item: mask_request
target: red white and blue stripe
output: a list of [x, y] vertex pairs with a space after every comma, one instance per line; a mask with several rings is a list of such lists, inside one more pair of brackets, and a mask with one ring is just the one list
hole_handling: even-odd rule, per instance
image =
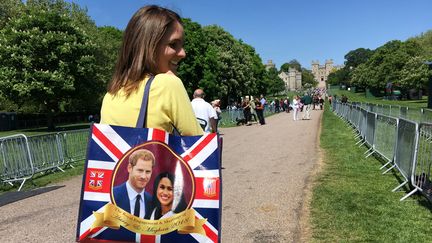
[[[93, 212], [103, 212], [106, 204], [110, 202], [111, 180], [116, 164], [129, 149], [148, 141], [157, 141], [165, 143], [189, 165], [195, 177], [195, 193], [191, 208], [194, 209], [196, 218], [207, 220], [204, 226], [206, 236], [198, 234], [180, 234], [172, 232], [159, 238], [161, 242], [220, 242], [221, 212], [221, 194], [220, 149], [218, 145], [218, 136], [214, 133], [208, 133], [202, 136], [195, 136], [181, 137], [172, 135], [162, 130], [149, 128], [132, 128], [99, 124], [93, 124], [88, 149], [82, 189], [77, 231], [77, 241], [91, 240], [106, 229], [107, 227], [91, 229], [94, 219]], [[138, 235], [135, 242], [159, 242], [155, 236], [143, 235]], [[92, 187], [90, 181], [96, 178], [100, 181], [97, 188]], [[110, 239], [99, 240], [105, 242]]]

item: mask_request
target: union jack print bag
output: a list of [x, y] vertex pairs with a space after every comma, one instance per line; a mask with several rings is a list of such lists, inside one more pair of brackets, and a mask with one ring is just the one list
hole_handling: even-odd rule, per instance
[[[202, 136], [175, 136], [161, 130], [149, 128], [134, 128], [108, 125], [104, 124], [92, 124], [85, 166], [78, 219], [76, 239], [80, 242], [220, 242], [221, 214], [221, 173], [220, 169], [221, 159], [221, 150], [216, 133], [209, 133]], [[152, 154], [153, 166], [149, 172], [145, 169], [140, 171], [139, 160], [133, 166], [134, 155], [143, 152]], [[136, 173], [148, 173], [147, 182], [143, 178], [137, 180]], [[133, 189], [138, 185], [144, 186], [144, 191], [138, 192]], [[167, 194], [163, 194], [163, 189], [170, 189]], [[143, 197], [137, 197], [140, 192]], [[142, 157], [144, 161], [150, 159]], [[166, 174], [170, 177], [162, 178]]]

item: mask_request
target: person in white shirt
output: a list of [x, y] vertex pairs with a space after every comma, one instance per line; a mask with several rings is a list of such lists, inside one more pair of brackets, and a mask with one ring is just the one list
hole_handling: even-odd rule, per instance
[[218, 117], [216, 112], [212, 106], [207, 102], [204, 100], [205, 94], [203, 90], [201, 89], [196, 89], [194, 92], [193, 96], [193, 100], [191, 102], [195, 115], [197, 119], [204, 131], [205, 132], [210, 132], [210, 127], [214, 133], [215, 131], [216, 133], [216, 125]]

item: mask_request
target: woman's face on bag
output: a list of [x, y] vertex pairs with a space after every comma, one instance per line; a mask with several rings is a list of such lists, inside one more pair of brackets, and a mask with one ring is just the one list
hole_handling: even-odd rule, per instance
[[160, 180], [157, 190], [157, 198], [162, 206], [171, 206], [171, 205], [173, 201], [173, 187], [171, 181], [166, 177], [165, 177]]
[[173, 23], [167, 30], [166, 34], [162, 39], [157, 50], [157, 67], [159, 73], [165, 73], [169, 72], [177, 74], [177, 70], [179, 62], [186, 56], [185, 50], [183, 49], [184, 39], [184, 35], [183, 26], [178, 22]]

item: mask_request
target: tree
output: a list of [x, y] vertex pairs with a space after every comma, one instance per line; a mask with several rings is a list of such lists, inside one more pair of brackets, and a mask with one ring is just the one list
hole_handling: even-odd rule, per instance
[[407, 89], [421, 89], [426, 88], [427, 84], [429, 78], [432, 74], [428, 67], [425, 63], [426, 60], [419, 56], [415, 56], [410, 58], [405, 64], [400, 73], [400, 79], [399, 83], [402, 88]]
[[409, 39], [408, 41], [413, 41], [418, 43], [421, 47], [423, 51], [422, 50], [421, 56], [430, 61], [432, 60], [432, 30], [429, 30], [424, 33], [420, 34], [421, 35]]
[[302, 70], [301, 65], [296, 59], [291, 60], [290, 62], [282, 64], [281, 69], [280, 71], [283, 72], [289, 72], [289, 68], [293, 68], [297, 70], [297, 71], [301, 71]]
[[205, 56], [209, 53], [206, 53], [207, 44], [202, 28], [198, 23], [194, 22], [189, 19], [183, 19], [184, 30], [185, 34], [185, 39], [184, 48], [186, 52], [186, 58], [182, 60], [182, 61], [178, 70], [178, 74], [184, 83], [187, 92], [191, 95], [195, 89], [199, 88], [203, 88], [208, 95], [209, 91], [204, 88], [206, 87], [199, 87], [199, 83], [204, 77]]
[[350, 75], [350, 70], [345, 67], [330, 73], [327, 80], [327, 83], [334, 85], [344, 84], [348, 84], [347, 85], [351, 84]]
[[[70, 103], [72, 98], [78, 98], [87, 102], [94, 97], [101, 85], [95, 78], [97, 74], [97, 68], [95, 58], [96, 47], [87, 33], [74, 22], [72, 18], [71, 5], [59, 0], [55, 1], [45, 0], [34, 1], [28, 0], [23, 13], [9, 20], [0, 32], [0, 92], [9, 99], [17, 102], [18, 107], [30, 104], [42, 112], [47, 112], [50, 119], [65, 104]], [[53, 124], [49, 118], [50, 128], [54, 128]]]
[[268, 93], [273, 95], [274, 96], [278, 94], [280, 92], [285, 90], [285, 84], [283, 80], [278, 76], [278, 72], [276, 68], [270, 68], [266, 73], [265, 77], [268, 87], [267, 89]]
[[[353, 69], [357, 67], [359, 65], [366, 62], [372, 55], [373, 53], [373, 51], [369, 49], [362, 48], [358, 48], [358, 49], [348, 52], [344, 57], [346, 61], [345, 62], [345, 67], [349, 69]], [[348, 70], [347, 70], [345, 71], [350, 71]]]
[[19, 15], [22, 10], [24, 5], [23, 4], [20, 0], [2, 0], [0, 3], [0, 29], [2, 29], [6, 24], [9, 20], [9, 19]]
[[97, 66], [101, 69], [97, 72], [100, 76], [97, 78], [102, 81], [105, 85], [103, 86], [105, 87], [111, 79], [114, 72], [115, 66], [118, 56], [122, 41], [123, 32], [116, 28], [111, 26], [106, 26], [102, 27], [98, 27], [94, 36], [95, 41], [98, 48], [97, 51], [96, 56]]
[[316, 86], [318, 82], [316, 80], [315, 82], [314, 76], [311, 71], [305, 68], [302, 68], [302, 84], [304, 85], [309, 84], [306, 86], [314, 87]]

